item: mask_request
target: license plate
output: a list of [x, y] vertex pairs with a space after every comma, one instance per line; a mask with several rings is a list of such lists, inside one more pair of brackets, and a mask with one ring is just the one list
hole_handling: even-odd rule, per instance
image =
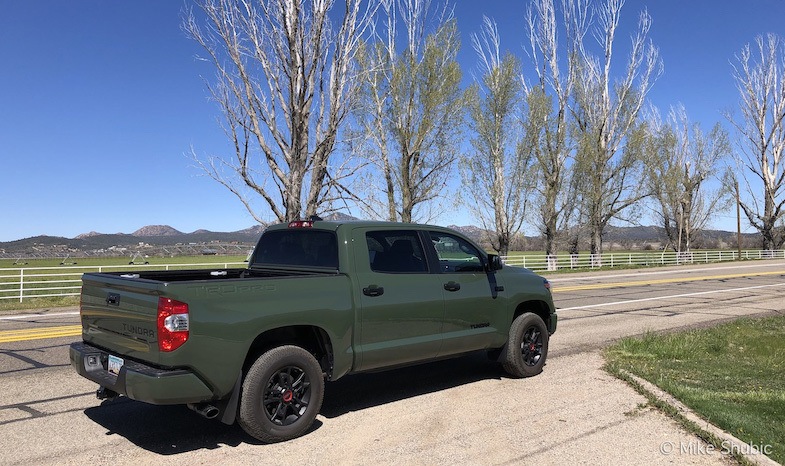
[[107, 369], [109, 373], [115, 375], [115, 376], [119, 375], [120, 370], [124, 363], [123, 359], [109, 354], [108, 359], [108, 364]]

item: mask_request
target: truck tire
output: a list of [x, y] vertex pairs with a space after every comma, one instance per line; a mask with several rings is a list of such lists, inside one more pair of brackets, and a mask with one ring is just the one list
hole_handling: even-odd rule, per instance
[[324, 380], [322, 370], [314, 356], [301, 347], [288, 345], [274, 348], [261, 355], [252, 365], [246, 375], [242, 387], [239, 414], [239, 424], [250, 435], [264, 442], [270, 443], [288, 440], [303, 435], [312, 425], [321, 407], [324, 393]]
[[508, 342], [505, 348], [502, 363], [505, 371], [513, 377], [531, 377], [541, 372], [547, 358], [549, 336], [546, 325], [540, 317], [533, 313], [524, 313], [516, 318], [512, 323], [509, 333]]

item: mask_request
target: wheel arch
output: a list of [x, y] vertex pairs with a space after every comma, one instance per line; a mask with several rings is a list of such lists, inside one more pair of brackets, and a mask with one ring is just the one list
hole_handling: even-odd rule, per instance
[[321, 327], [309, 325], [294, 325], [267, 330], [256, 337], [250, 346], [243, 367], [243, 374], [247, 373], [251, 365], [263, 354], [273, 348], [285, 345], [293, 345], [301, 347], [313, 354], [321, 367], [328, 380], [332, 378], [333, 364], [333, 347], [329, 334]]
[[548, 329], [552, 329], [552, 324], [551, 320], [552, 316], [550, 307], [545, 301], [539, 300], [529, 300], [519, 303], [516, 307], [515, 311], [512, 316], [511, 322], [523, 314], [529, 312], [536, 314], [542, 319]]

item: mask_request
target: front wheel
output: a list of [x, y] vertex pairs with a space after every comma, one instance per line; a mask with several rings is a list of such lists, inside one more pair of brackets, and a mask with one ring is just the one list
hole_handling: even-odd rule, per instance
[[243, 383], [240, 402], [239, 423], [248, 434], [258, 439], [269, 443], [287, 440], [303, 435], [312, 425], [320, 409], [324, 393], [324, 380], [321, 368], [313, 355], [301, 347], [295, 346], [281, 346], [270, 350], [260, 356], [250, 368]]
[[536, 375], [541, 372], [547, 358], [549, 336], [547, 328], [542, 318], [533, 313], [526, 313], [517, 317], [512, 323], [504, 356], [503, 365], [506, 372], [515, 377], [528, 377]]

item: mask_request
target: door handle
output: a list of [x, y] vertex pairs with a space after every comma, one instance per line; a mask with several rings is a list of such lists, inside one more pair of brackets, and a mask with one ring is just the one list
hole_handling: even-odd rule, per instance
[[371, 286], [364, 288], [363, 289], [363, 294], [370, 297], [376, 297], [382, 295], [384, 292], [384, 288], [375, 285], [371, 285]]
[[452, 292], [460, 290], [461, 287], [459, 283], [452, 281], [451, 281], [444, 284], [444, 289]]

